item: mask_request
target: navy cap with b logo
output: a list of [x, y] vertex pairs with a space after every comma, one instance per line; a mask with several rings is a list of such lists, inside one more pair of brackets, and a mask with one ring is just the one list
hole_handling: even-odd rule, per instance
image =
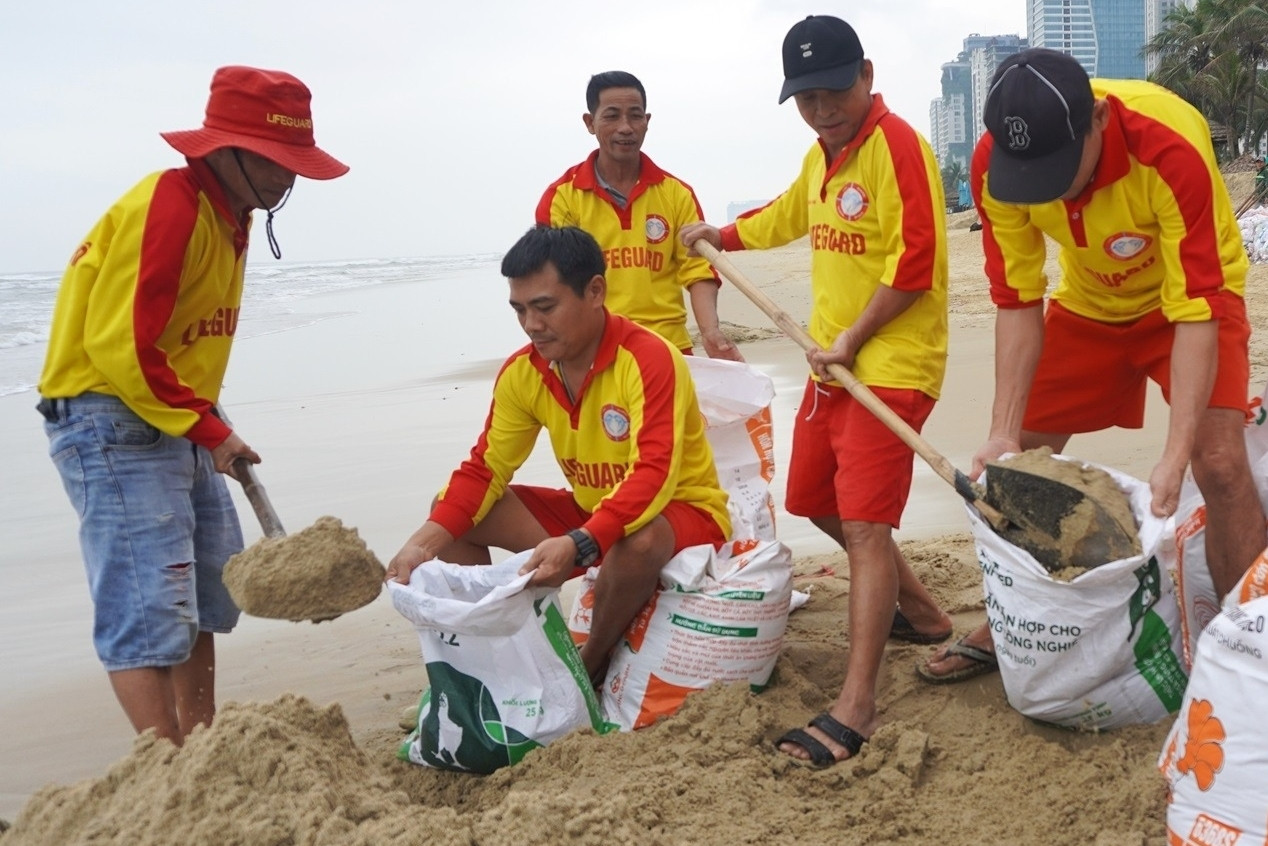
[[781, 104], [791, 96], [802, 91], [817, 88], [841, 91], [851, 88], [856, 80], [864, 57], [862, 46], [854, 29], [847, 22], [832, 16], [812, 15], [794, 25], [785, 36], [782, 49], [785, 81], [778, 100]]
[[1053, 201], [1067, 192], [1077, 175], [1095, 101], [1087, 73], [1072, 56], [1053, 50], [1033, 47], [1008, 57], [996, 70], [983, 108], [983, 121], [994, 142], [987, 175], [990, 195], [1003, 202], [1031, 204]]

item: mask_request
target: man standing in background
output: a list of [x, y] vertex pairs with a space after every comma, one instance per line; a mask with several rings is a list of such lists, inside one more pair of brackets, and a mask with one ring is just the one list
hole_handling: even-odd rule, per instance
[[349, 169], [314, 145], [309, 89], [291, 74], [232, 65], [214, 72], [203, 128], [162, 134], [188, 164], [147, 176], [108, 209], [72, 256], [59, 289], [39, 391], [52, 458], [80, 520], [80, 541], [94, 607], [94, 643], [117, 698], [138, 734], [148, 729], [178, 744], [199, 724], [210, 724], [215, 711], [215, 634], [232, 631], [240, 614], [220, 580], [225, 561], [243, 547], [242, 533], [223, 477], [239, 459], [258, 464], [260, 457], [215, 411], [238, 320], [252, 209], [267, 209], [270, 246], [280, 255], [272, 236], [272, 214], [285, 202], [297, 175], [320, 180], [338, 177]]
[[706, 261], [689, 255], [678, 235], [683, 226], [704, 219], [692, 187], [659, 168], [641, 149], [650, 120], [644, 87], [636, 77], [621, 70], [592, 75], [586, 90], [587, 109], [582, 119], [599, 146], [585, 161], [569, 169], [544, 192], [536, 211], [536, 223], [545, 226], [577, 226], [589, 232], [602, 247], [607, 268], [607, 308], [663, 336], [687, 355], [692, 351], [682, 290], [687, 289], [706, 353], [713, 358], [743, 360], [737, 348], [721, 331], [717, 310], [719, 280]]

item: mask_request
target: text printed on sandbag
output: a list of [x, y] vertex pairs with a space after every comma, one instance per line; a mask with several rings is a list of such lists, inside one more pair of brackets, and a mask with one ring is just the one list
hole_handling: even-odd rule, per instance
[[[1008, 643], [1024, 649], [1032, 649], [1042, 652], [1063, 652], [1071, 648], [1077, 641], [1082, 632], [1078, 625], [1066, 625], [1059, 623], [1046, 623], [1017, 617], [1007, 611], [994, 595], [987, 595], [986, 600], [989, 622], [995, 632], [1003, 634]], [[1055, 638], [1071, 638], [1065, 641], [1055, 640], [1040, 640], [1039, 636]]]

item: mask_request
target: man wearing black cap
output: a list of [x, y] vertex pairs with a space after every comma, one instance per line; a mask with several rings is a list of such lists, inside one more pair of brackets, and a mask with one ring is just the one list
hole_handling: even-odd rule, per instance
[[[998, 455], [1046, 445], [1060, 453], [1073, 433], [1142, 426], [1147, 379], [1157, 381], [1172, 408], [1163, 452], [1150, 477], [1153, 513], [1163, 517], [1176, 511], [1182, 479], [1189, 462], [1207, 506], [1206, 554], [1214, 589], [1222, 598], [1266, 545], [1265, 518], [1250, 472], [1243, 435], [1248, 389], [1248, 325], [1243, 297], [1247, 260], [1227, 190], [1218, 171], [1206, 120], [1177, 95], [1147, 82], [1092, 79], [1070, 55], [1033, 48], [1010, 57], [997, 69], [983, 110], [986, 129], [971, 162], [971, 184], [984, 227], [985, 267], [996, 307], [996, 386], [989, 439], [973, 459], [973, 474]], [[990, 633], [984, 625], [919, 667], [923, 678], [936, 682], [957, 680], [994, 667]], [[1045, 234], [1059, 245], [1062, 275], [1045, 308]]]
[[138, 734], [148, 729], [179, 744], [197, 724], [210, 724], [214, 712], [215, 634], [232, 631], [240, 614], [220, 579], [224, 562], [244, 544], [224, 477], [239, 460], [258, 464], [260, 457], [215, 409], [238, 321], [252, 209], [267, 209], [269, 242], [278, 256], [271, 220], [297, 178], [333, 179], [349, 169], [315, 145], [308, 87], [288, 73], [232, 65], [215, 71], [202, 128], [162, 134], [186, 159], [186, 166], [152, 173], [123, 195], [102, 217], [73, 253], [59, 289], [39, 391], [50, 453], [80, 520], [80, 541], [94, 606], [94, 645], [117, 698]]
[[906, 504], [913, 471], [913, 452], [842, 387], [830, 381], [827, 364], [843, 364], [918, 432], [932, 410], [943, 380], [947, 339], [945, 206], [938, 167], [927, 142], [872, 93], [873, 69], [852, 26], [833, 16], [812, 16], [792, 26], [783, 43], [784, 82], [779, 102], [793, 98], [803, 119], [819, 137], [803, 161], [801, 173], [784, 195], [720, 230], [701, 223], [683, 230], [686, 244], [703, 238], [720, 249], [770, 248], [809, 234], [811, 243], [813, 308], [809, 329], [822, 350], [807, 355], [812, 369], [794, 428], [786, 501], [787, 511], [807, 518], [848, 551], [851, 585], [849, 624], [851, 645], [845, 682], [833, 707], [776, 741], [782, 752], [822, 767], [853, 756], [877, 728], [876, 685], [887, 636], [930, 644], [950, 637], [951, 621], [923, 587], [892, 538]]

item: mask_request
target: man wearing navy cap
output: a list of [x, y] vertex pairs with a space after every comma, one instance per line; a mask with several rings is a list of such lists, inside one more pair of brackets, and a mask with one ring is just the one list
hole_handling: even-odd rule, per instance
[[933, 408], [943, 381], [947, 341], [947, 268], [945, 206], [939, 169], [927, 142], [873, 91], [873, 67], [851, 25], [833, 16], [811, 16], [791, 27], [783, 43], [784, 81], [778, 101], [793, 99], [802, 118], [818, 135], [795, 182], [777, 199], [720, 230], [700, 223], [683, 229], [686, 244], [703, 238], [721, 250], [773, 248], [808, 234], [812, 252], [810, 334], [822, 349], [807, 355], [811, 370], [794, 427], [785, 506], [790, 513], [806, 517], [848, 552], [851, 586], [849, 610], [850, 649], [844, 685], [831, 708], [775, 741], [783, 753], [824, 767], [855, 755], [880, 724], [875, 692], [887, 637], [931, 644], [949, 638], [953, 624], [920, 582], [892, 538], [909, 498], [914, 452], [826, 372], [828, 363], [842, 364], [918, 432]]
[[[971, 165], [972, 190], [982, 220], [987, 274], [996, 307], [996, 385], [989, 438], [974, 457], [973, 475], [999, 455], [1046, 445], [1060, 453], [1073, 433], [1142, 426], [1147, 379], [1159, 384], [1172, 409], [1162, 454], [1149, 478], [1154, 514], [1165, 517], [1176, 510], [1183, 476], [1189, 463], [1207, 505], [1206, 555], [1215, 592], [1222, 598], [1267, 544], [1264, 514], [1251, 476], [1243, 436], [1249, 379], [1247, 318], [1243, 297], [1247, 260], [1231, 203], [1217, 166], [1206, 120], [1171, 91], [1143, 81], [1091, 79], [1072, 56], [1038, 47], [1015, 54], [998, 67], [983, 110], [987, 131], [978, 142]], [[996, 668], [989, 631], [984, 625], [918, 668], [928, 682], [956, 681]], [[1061, 277], [1046, 307], [1045, 235], [1058, 243]]]

